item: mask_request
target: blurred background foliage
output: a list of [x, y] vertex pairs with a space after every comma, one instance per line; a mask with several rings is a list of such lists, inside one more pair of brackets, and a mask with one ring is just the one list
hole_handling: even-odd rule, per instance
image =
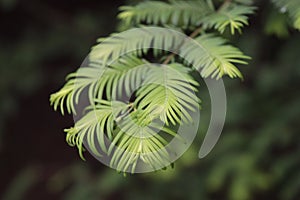
[[80, 160], [75, 148], [70, 148], [65, 142], [63, 128], [73, 125], [72, 117], [61, 117], [59, 113], [55, 113], [49, 105], [49, 94], [61, 87], [65, 76], [79, 66], [98, 37], [107, 35], [114, 31], [118, 24], [116, 17], [120, 5], [139, 2], [138, 0], [116, 1], [79, 0], [69, 1], [47, 0], [43, 1], [33, 0], [24, 1], [16, 0], [0, 0], [1, 29], [0, 36], [0, 56], [1, 60], [0, 71], [0, 154], [1, 158], [0, 173], [0, 198], [5, 200], [30, 199], [62, 199], [66, 200], [127, 199], [158, 199], [196, 199], [248, 200], [252, 199], [297, 200], [300, 194], [300, 136], [299, 132], [300, 100], [299, 86], [300, 82], [300, 33], [290, 29], [285, 15], [279, 12], [266, 1], [257, 1], [258, 10], [256, 15], [251, 17], [250, 27], [246, 28], [243, 34], [233, 38], [236, 45], [253, 58], [249, 66], [243, 66], [241, 70], [246, 78], [242, 81], [224, 78], [228, 97], [228, 108], [226, 125], [219, 141], [214, 149], [206, 158], [199, 160], [197, 155], [209, 121], [210, 113], [210, 100], [203, 83], [201, 125], [197, 139], [187, 152], [175, 164], [175, 169], [146, 174], [130, 175], [126, 177], [103, 165], [87, 154], [87, 162]]

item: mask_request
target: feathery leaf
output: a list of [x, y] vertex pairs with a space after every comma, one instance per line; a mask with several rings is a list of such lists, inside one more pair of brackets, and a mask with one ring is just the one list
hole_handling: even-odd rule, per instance
[[[243, 77], [239, 71], [234, 65], [233, 63], [246, 64], [245, 59], [249, 59], [249, 57], [244, 55], [240, 50], [229, 45], [225, 45], [225, 40], [221, 38], [212, 36], [211, 34], [201, 36], [196, 39], [197, 43], [191, 42], [185, 38], [171, 30], [158, 28], [158, 27], [147, 27], [140, 29], [132, 29], [132, 31], [127, 31], [118, 35], [110, 37], [107, 41], [96, 46], [91, 53], [91, 60], [103, 59], [106, 60], [109, 58], [117, 58], [126, 53], [127, 52], [132, 52], [133, 49], [142, 49], [139, 47], [145, 47], [147, 48], [140, 50], [146, 52], [149, 49], [146, 47], [150, 47], [161, 49], [177, 50], [180, 55], [190, 62], [195, 65], [197, 69], [203, 68], [202, 71], [202, 76], [206, 77], [210, 76], [220, 78], [224, 75], [228, 75], [231, 77]], [[140, 51], [136, 52], [138, 55]]]
[[134, 103], [138, 109], [145, 109], [145, 115], [154, 114], [154, 113], [159, 116], [161, 121], [165, 123], [168, 126], [170, 122], [174, 125], [183, 123], [181, 121], [188, 123], [192, 121], [192, 119], [188, 111], [194, 111], [199, 108], [199, 100], [195, 93], [197, 90], [195, 86], [198, 86], [198, 82], [197, 82], [188, 74], [191, 70], [178, 63], [176, 63], [166, 66], [156, 66], [154, 65], [150, 68], [146, 78], [145, 77], [144, 85], [137, 92], [137, 97]]
[[86, 139], [88, 147], [95, 155], [100, 156], [102, 155], [99, 152], [99, 147], [103, 152], [107, 152], [107, 148], [105, 142], [105, 137], [111, 140], [113, 139], [112, 133], [114, 124], [114, 119], [118, 116], [123, 113], [128, 109], [128, 105], [122, 102], [116, 101], [95, 100], [98, 104], [94, 106], [90, 106], [86, 115], [83, 116], [80, 120], [75, 123], [75, 126], [69, 129], [64, 129], [67, 134], [66, 140], [70, 146], [78, 146], [79, 153], [81, 158], [84, 159], [82, 152], [83, 150], [83, 140]]
[[202, 0], [194, 1], [189, 0], [185, 1], [181, 0], [179, 1], [170, 1], [169, 3], [157, 1], [150, 1], [142, 2], [134, 6], [124, 6], [120, 7], [121, 12], [118, 17], [129, 27], [134, 26], [141, 24], [164, 25], [174, 25], [174, 26], [186, 28], [190, 26], [194, 27], [199, 25], [201, 19], [206, 15], [214, 11]]
[[167, 147], [165, 146], [169, 143], [161, 136], [161, 133], [167, 134], [172, 136], [176, 136], [176, 133], [169, 129], [158, 123], [155, 123], [150, 115], [145, 115], [145, 110], [136, 110], [126, 117], [119, 125], [119, 130], [111, 144], [108, 151], [108, 154], [113, 154], [111, 160], [110, 165], [115, 168], [119, 171], [126, 171], [130, 170], [133, 174], [137, 165], [138, 161], [142, 161], [149, 166], [154, 170], [160, 169], [164, 167], [170, 163], [170, 158]]
[[147, 70], [146, 61], [133, 56], [125, 56], [121, 58], [107, 67], [102, 62], [98, 61], [97, 62], [93, 61], [88, 64], [88, 66], [82, 67], [77, 70], [78, 71], [67, 76], [67, 83], [57, 92], [51, 95], [50, 99], [51, 105], [53, 105], [55, 110], [57, 110], [59, 105], [60, 107], [61, 113], [64, 114], [64, 105], [66, 105], [68, 113], [76, 114], [76, 105], [79, 103], [80, 95], [87, 88], [90, 103], [93, 104], [95, 98], [102, 99], [104, 92], [109, 100], [112, 95], [116, 100], [117, 92], [120, 97], [123, 86], [128, 96], [129, 94], [135, 90], [136, 87], [141, 84], [141, 81]]
[[106, 64], [116, 59], [118, 59], [122, 56], [126, 54], [131, 53], [135, 55], [142, 55], [147, 53], [150, 48], [156, 49], [158, 50], [175, 51], [179, 45], [186, 39], [179, 34], [176, 34], [174, 30], [157, 27], [143, 27], [141, 28], [134, 28], [124, 32], [117, 34], [113, 34], [109, 37], [105, 39], [102, 38], [98, 40], [100, 43], [92, 48], [89, 58], [92, 60], [103, 60]]
[[217, 30], [221, 33], [225, 31], [227, 27], [230, 27], [231, 34], [234, 34], [236, 30], [241, 33], [241, 29], [246, 25], [248, 25], [248, 19], [247, 15], [255, 13], [254, 12], [254, 7], [249, 6], [245, 6], [232, 3], [230, 5], [225, 7], [225, 8], [211, 14], [202, 19], [203, 27], [204, 29], [213, 28]]
[[227, 75], [232, 78], [237, 77], [242, 78], [242, 75], [235, 65], [232, 63], [241, 64], [248, 64], [244, 60], [250, 58], [244, 55], [238, 48], [226, 44], [226, 40], [222, 38], [214, 36], [211, 34], [206, 34], [195, 38], [196, 43], [188, 43], [182, 46], [180, 50], [183, 56], [187, 60], [192, 61], [192, 65], [196, 67], [196, 69], [201, 69], [201, 73], [202, 77], [213, 77], [220, 78], [224, 75]]

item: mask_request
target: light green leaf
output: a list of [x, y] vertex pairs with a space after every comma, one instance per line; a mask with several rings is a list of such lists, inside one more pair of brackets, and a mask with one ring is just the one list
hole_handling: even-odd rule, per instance
[[243, 60], [251, 58], [246, 56], [237, 48], [227, 44], [223, 38], [217, 37], [211, 34], [208, 34], [199, 36], [195, 39], [197, 43], [188, 43], [182, 46], [180, 50], [182, 54], [186, 59], [193, 62], [189, 64], [192, 64], [196, 69], [201, 70], [202, 77], [213, 77], [220, 78], [224, 75], [227, 75], [232, 78], [237, 77], [243, 78], [240, 72], [234, 64], [248, 64]]
[[253, 14], [255, 9], [254, 7], [248, 6], [239, 5], [231, 3], [230, 5], [219, 11], [207, 16], [202, 20], [204, 30], [205, 29], [213, 28], [217, 30], [221, 33], [225, 33], [224, 32], [228, 26], [229, 27], [231, 32], [231, 34], [235, 34], [236, 30], [241, 33], [242, 28], [246, 25], [248, 25], [248, 19], [247, 15]]

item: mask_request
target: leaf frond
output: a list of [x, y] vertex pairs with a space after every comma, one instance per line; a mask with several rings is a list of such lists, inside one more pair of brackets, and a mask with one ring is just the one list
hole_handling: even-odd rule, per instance
[[89, 148], [95, 155], [100, 156], [99, 151], [100, 148], [103, 152], [107, 152], [107, 148], [105, 142], [105, 137], [108, 137], [111, 141], [113, 137], [112, 135], [114, 123], [114, 119], [128, 109], [128, 105], [122, 102], [117, 101], [113, 101], [97, 100], [97, 105], [88, 107], [88, 111], [86, 115], [83, 116], [80, 120], [75, 123], [75, 126], [69, 129], [64, 129], [67, 134], [66, 139], [67, 143], [71, 146], [77, 146], [81, 158], [84, 159], [82, 152], [83, 152], [83, 140], [86, 139]]
[[[245, 55], [237, 48], [228, 44], [226, 40], [213, 34], [204, 34], [212, 28], [222, 33], [229, 27], [232, 33], [240, 32], [243, 27], [248, 24], [248, 15], [253, 13], [254, 7], [246, 6], [252, 0], [238, 0], [226, 1], [216, 10], [212, 0], [172, 0], [167, 3], [152, 1], [143, 2], [135, 6], [122, 7], [119, 17], [129, 26], [137, 26], [141, 28], [134, 28], [119, 34], [113, 34], [107, 38], [100, 38], [97, 45], [93, 47], [86, 64], [75, 72], [67, 76], [65, 85], [57, 92], [51, 95], [50, 101], [56, 111], [60, 109], [62, 115], [66, 112], [76, 114], [82, 95], [87, 94], [89, 104], [86, 108], [82, 117], [75, 123], [74, 127], [65, 130], [67, 144], [78, 147], [80, 158], [84, 159], [83, 152], [86, 148], [96, 156], [104, 154], [111, 157], [110, 165], [120, 171], [130, 171], [134, 173], [136, 168], [142, 163], [155, 170], [161, 169], [171, 162], [170, 149], [167, 148], [169, 142], [175, 138], [180, 138], [175, 129], [181, 124], [194, 122], [190, 112], [196, 112], [200, 107], [200, 100], [197, 95], [199, 83], [191, 75], [195, 70], [199, 70], [203, 78], [211, 77], [218, 79], [226, 75], [232, 78], [243, 77], [236, 64], [246, 64], [249, 57]], [[159, 60], [165, 64], [160, 65], [152, 63], [142, 58], [149, 58], [149, 60]], [[161, 28], [158, 26], [175, 27], [181, 30]], [[184, 34], [184, 31], [188, 32], [195, 28], [190, 37]], [[154, 24], [158, 27], [144, 27], [143, 24]]]
[[158, 116], [162, 122], [166, 123], [167, 127], [170, 123], [174, 125], [181, 124], [183, 120], [183, 122], [187, 123], [193, 121], [188, 111], [194, 111], [199, 108], [200, 101], [196, 94], [197, 90], [198, 83], [187, 73], [192, 70], [178, 63], [174, 63], [167, 66], [153, 66], [150, 68], [146, 78], [145, 77], [144, 85], [137, 92], [137, 97], [134, 103], [138, 109], [145, 109], [145, 115], [154, 114]]
[[213, 28], [217, 30], [221, 33], [225, 33], [224, 32], [228, 26], [230, 29], [231, 34], [235, 34], [237, 30], [240, 34], [242, 29], [245, 25], [248, 25], [248, 17], [247, 15], [253, 14], [256, 7], [240, 5], [232, 3], [230, 5], [219, 11], [207, 16], [202, 20], [203, 26], [204, 29], [208, 29]]
[[[225, 45], [226, 41], [222, 38], [216, 37], [210, 34], [199, 36], [196, 40], [197, 44], [196, 45], [191, 42], [185, 42], [186, 38], [183, 38], [170, 30], [156, 28], [155, 27], [144, 29], [136, 29], [132, 32], [126, 32], [120, 36], [116, 37], [112, 36], [108, 42], [100, 44], [93, 49], [92, 54], [92, 59], [106, 59], [110, 57], [116, 58], [132, 49], [140, 49], [140, 47], [147, 47], [151, 46], [160, 49], [177, 49], [180, 55], [190, 61], [195, 65], [197, 69], [203, 68], [201, 76], [206, 77], [210, 76], [220, 78], [224, 75], [228, 75], [232, 78], [237, 77], [243, 77], [234, 64], [236, 63], [241, 64], [246, 64], [245, 59], [249, 59], [249, 57], [244, 55], [240, 50], [230, 45]], [[148, 52], [148, 49], [144, 49], [140, 51]], [[139, 51], [136, 52], [138, 55]]]
[[145, 117], [140, 117], [144, 115], [145, 110], [136, 110], [124, 119], [119, 125], [120, 129], [109, 148], [108, 154], [112, 154], [110, 165], [115, 168], [119, 171], [130, 171], [134, 173], [139, 161], [141, 161], [145, 164], [149, 166], [154, 170], [160, 169], [164, 167], [170, 163], [170, 156], [166, 146], [168, 142], [161, 135], [162, 133], [171, 135], [175, 137], [176, 133], [170, 129], [162, 126], [161, 124], [153, 123], [152, 119], [149, 115]]
[[243, 78], [240, 72], [234, 64], [247, 64], [246, 59], [250, 59], [250, 57], [246, 56], [237, 48], [230, 45], [226, 44], [226, 40], [220, 37], [217, 37], [212, 34], [205, 34], [207, 35], [202, 35], [194, 39], [198, 42], [195, 44], [188, 43], [181, 48], [181, 52], [186, 59], [192, 62], [191, 64], [196, 67], [197, 70], [201, 69], [201, 74], [203, 78], [210, 77], [220, 79], [223, 75], [227, 75], [232, 78], [237, 77]]
[[119, 34], [113, 34], [109, 37], [105, 39], [98, 40], [100, 43], [93, 47], [90, 56], [90, 60], [102, 60], [106, 63], [108, 63], [112, 60], [117, 59], [126, 54], [131, 53], [140, 56], [147, 53], [150, 48], [158, 50], [175, 51], [185, 38], [178, 34], [174, 34], [174, 30], [167, 29], [156, 27], [142, 27], [140, 28], [134, 28]]
[[213, 12], [204, 0], [193, 1], [189, 0], [185, 1], [181, 0], [179, 1], [171, 1], [167, 3], [158, 1], [150, 1], [142, 2], [134, 6], [123, 6], [119, 8], [121, 12], [118, 16], [125, 24], [128, 28], [134, 26], [141, 24], [163, 25], [174, 25], [174, 26], [186, 28], [190, 26], [198, 26], [200, 21], [203, 17], [209, 13]]
[[122, 89], [125, 88], [127, 95], [134, 91], [137, 86], [141, 84], [141, 81], [147, 71], [147, 61], [133, 56], [126, 56], [119, 59], [115, 62], [108, 66], [104, 65], [103, 62], [90, 62], [88, 66], [79, 68], [76, 73], [71, 73], [67, 78], [67, 83], [57, 92], [51, 95], [50, 98], [51, 105], [53, 105], [56, 111], [59, 107], [62, 114], [65, 112], [64, 106], [66, 106], [68, 113], [76, 114], [76, 106], [79, 102], [80, 96], [86, 88], [88, 91], [88, 95], [90, 103], [94, 104], [94, 98], [102, 99], [104, 94], [106, 95], [106, 98], [111, 99], [113, 96], [115, 100], [117, 96], [121, 93]]

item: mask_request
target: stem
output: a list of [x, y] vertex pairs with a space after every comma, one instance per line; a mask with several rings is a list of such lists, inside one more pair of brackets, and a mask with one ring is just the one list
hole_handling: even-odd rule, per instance
[[[167, 56], [166, 60], [162, 63], [164, 65], [168, 64], [177, 53], [182, 46], [185, 42], [184, 40], [175, 51]], [[192, 32], [189, 37], [190, 38], [194, 38], [200, 33], [202, 29], [201, 26], [199, 27]]]
[[131, 104], [128, 104], [128, 110], [123, 114], [116, 118], [115, 121], [118, 122], [120, 121], [125, 117], [133, 110], [135, 110], [133, 103], [129, 103]]
[[230, 4], [232, 0], [224, 0], [223, 4], [218, 8], [218, 12], [225, 8]]

